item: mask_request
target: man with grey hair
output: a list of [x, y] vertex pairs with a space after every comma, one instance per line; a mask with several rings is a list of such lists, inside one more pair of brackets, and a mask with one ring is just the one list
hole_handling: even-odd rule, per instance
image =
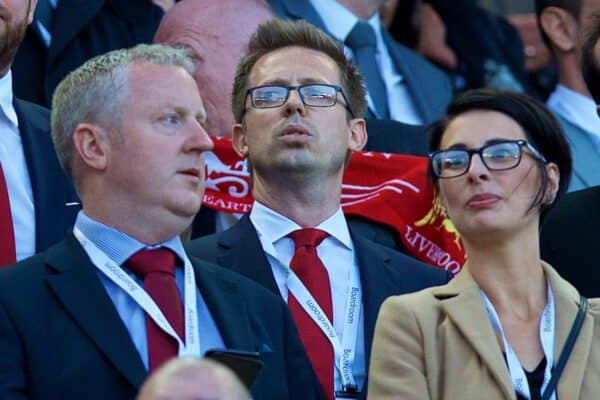
[[197, 213], [204, 189], [204, 153], [214, 147], [203, 126], [206, 118], [201, 98], [192, 77], [193, 63], [184, 51], [158, 45], [140, 45], [131, 49], [114, 51], [90, 60], [67, 76], [54, 93], [52, 118], [53, 140], [62, 165], [70, 175], [81, 198], [83, 210], [78, 214], [72, 234], [48, 250], [0, 272], [0, 398], [132, 399], [147, 375], [173, 356], [199, 357], [213, 347], [254, 353], [263, 363], [261, 374], [250, 388], [255, 399], [310, 399], [319, 397], [316, 382], [284, 302], [258, 285], [235, 274], [188, 257], [178, 237]]

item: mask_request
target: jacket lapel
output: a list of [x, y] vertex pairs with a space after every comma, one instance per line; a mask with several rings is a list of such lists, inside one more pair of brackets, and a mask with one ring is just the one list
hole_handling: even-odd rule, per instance
[[[261, 344], [254, 334], [254, 330], [251, 326], [246, 302], [240, 293], [239, 284], [226, 276], [215, 267], [208, 265], [197, 259], [190, 257], [194, 267], [197, 285], [217, 326], [227, 348], [245, 351], [262, 351]], [[262, 390], [259, 383], [255, 383], [252, 388], [253, 395], [260, 399]]]
[[67, 228], [72, 224], [79, 209], [79, 200], [70, 181], [58, 163], [50, 133], [49, 122], [43, 115], [41, 111], [35, 112], [34, 105], [15, 99], [13, 103], [18, 117], [20, 133], [31, 183], [35, 206], [36, 248], [38, 252], [61, 240], [64, 236]]
[[85, 25], [87, 25], [103, 6], [106, 0], [60, 0], [57, 8], [54, 12], [53, 20], [52, 41], [48, 53], [46, 68], [48, 70], [61, 52], [67, 45], [79, 32]]
[[363, 313], [364, 317], [365, 352], [367, 371], [369, 366], [371, 346], [372, 344], [375, 325], [379, 309], [384, 300], [398, 291], [394, 284], [393, 274], [386, 273], [390, 267], [389, 263], [390, 259], [373, 250], [373, 247], [364, 239], [358, 235], [353, 234], [351, 230], [352, 239], [354, 246], [359, 267], [360, 281], [361, 279]]
[[220, 265], [227, 266], [232, 270], [245, 276], [257, 282], [279, 296], [280, 293], [276, 283], [269, 263], [264, 252], [256, 231], [250, 220], [248, 215], [244, 215], [239, 222], [229, 229], [219, 235], [218, 242], [219, 250], [218, 248], [217, 263]]
[[258, 345], [249, 334], [251, 331], [246, 304], [239, 291], [238, 283], [230, 279], [213, 266], [209, 266], [197, 259], [190, 257], [195, 270], [196, 280], [198, 288], [210, 311], [217, 325], [227, 347], [241, 350], [256, 351]]
[[479, 288], [468, 271], [468, 267], [466, 265], [457, 276], [446, 285], [434, 289], [434, 296], [440, 300], [442, 308], [487, 367], [507, 398], [514, 398], [515, 394], [505, 362], [499, 355], [502, 351], [490, 322]]
[[[554, 357], [556, 363], [564, 346], [579, 308], [580, 298], [576, 290], [559, 276], [552, 268], [544, 264], [545, 273], [552, 289], [555, 300], [555, 313], [556, 323]], [[591, 348], [594, 322], [592, 317], [588, 313], [574, 347], [558, 383], [558, 398], [563, 399], [580, 398], [580, 392]]]
[[92, 264], [82, 248], [72, 235], [68, 235], [63, 246], [53, 248], [46, 254], [46, 263], [58, 273], [47, 277], [47, 283], [67, 312], [90, 338], [113, 365], [135, 388], [139, 389], [147, 373], [140, 357], [124, 325], [98, 277], [96, 269]]

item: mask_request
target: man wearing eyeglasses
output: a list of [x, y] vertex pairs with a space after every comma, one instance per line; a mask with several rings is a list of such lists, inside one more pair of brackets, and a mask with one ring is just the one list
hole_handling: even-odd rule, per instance
[[255, 200], [252, 211], [229, 230], [193, 241], [189, 248], [192, 254], [219, 264], [254, 279], [287, 301], [314, 369], [327, 398], [365, 398], [368, 363], [375, 321], [380, 304], [390, 295], [410, 292], [449, 281], [450, 275], [445, 271], [437, 270], [358, 236], [349, 228], [340, 207], [342, 176], [351, 152], [362, 150], [367, 138], [363, 115], [366, 107], [364, 91], [357, 69], [344, 55], [342, 48], [325, 34], [306, 22], [272, 20], [260, 26], [250, 41], [248, 54], [238, 64], [232, 95], [232, 107], [236, 122], [233, 128], [233, 145], [236, 152], [247, 160], [252, 179], [252, 193]]

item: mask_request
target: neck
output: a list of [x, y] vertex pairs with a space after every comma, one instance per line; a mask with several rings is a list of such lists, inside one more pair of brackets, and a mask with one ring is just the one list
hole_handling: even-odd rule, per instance
[[177, 216], [166, 211], [156, 211], [145, 209], [139, 205], [130, 205], [126, 202], [120, 201], [115, 199], [109, 200], [105, 198], [97, 198], [86, 196], [82, 193], [81, 198], [83, 209], [87, 216], [103, 224], [111, 227], [147, 245], [154, 245], [159, 244], [181, 233], [191, 224], [193, 217], [189, 217]]
[[591, 95], [586, 85], [580, 70], [577, 55], [570, 55], [557, 59], [556, 63], [559, 77], [559, 83], [572, 90], [583, 95], [591, 98]]
[[547, 302], [546, 281], [540, 259], [537, 230], [534, 235], [516, 235], [508, 239], [486, 245], [465, 241], [465, 246], [468, 256], [469, 270], [475, 280], [491, 301], [499, 315], [511, 314], [521, 319], [538, 318]]
[[302, 227], [315, 227], [324, 221], [336, 212], [340, 206], [341, 186], [341, 178], [333, 180], [329, 179], [325, 181], [321, 180], [318, 185], [287, 178], [286, 182], [269, 182], [256, 175], [253, 178], [253, 197], [262, 204], [292, 220]]
[[385, 1], [379, 0], [338, 0], [338, 2], [344, 6], [360, 19], [365, 20], [369, 19], [374, 13], [378, 11]]

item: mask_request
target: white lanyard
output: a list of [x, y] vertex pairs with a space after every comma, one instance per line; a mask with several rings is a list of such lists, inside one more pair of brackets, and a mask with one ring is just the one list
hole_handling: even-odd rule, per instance
[[195, 273], [187, 256], [184, 261], [184, 292], [185, 344], [179, 337], [160, 309], [146, 291], [117, 264], [84, 235], [76, 226], [72, 231], [95, 266], [132, 298], [162, 330], [178, 342], [179, 347], [178, 356], [200, 356], [200, 340], [197, 325], [198, 318], [196, 296]]
[[[481, 294], [484, 300], [489, 317], [493, 327], [502, 337], [507, 360], [508, 367], [514, 389], [527, 399], [531, 398], [529, 387], [524, 370], [518, 358], [505, 337], [499, 318], [491, 302], [482, 289]], [[549, 382], [554, 362], [554, 343], [555, 321], [555, 305], [552, 291], [549, 285], [547, 287], [547, 303], [542, 314], [540, 322], [540, 338], [543, 350], [546, 360], [546, 365], [543, 382], [541, 390], [543, 391]], [[554, 392], [549, 399], [556, 400], [556, 395]]]
[[349, 387], [356, 386], [352, 371], [356, 351], [356, 342], [359, 328], [358, 324], [360, 315], [362, 299], [358, 269], [352, 266], [350, 273], [347, 296], [347, 301], [341, 342], [325, 313], [314, 298], [294, 272], [290, 270], [287, 280], [287, 287], [302, 307], [324, 333], [332, 345], [334, 352], [335, 366], [340, 373], [343, 387]]

